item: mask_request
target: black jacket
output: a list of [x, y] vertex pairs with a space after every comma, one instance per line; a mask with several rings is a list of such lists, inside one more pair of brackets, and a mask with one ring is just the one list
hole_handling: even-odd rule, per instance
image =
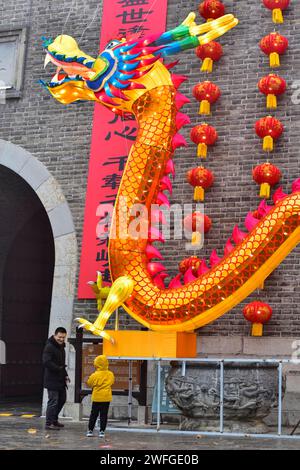
[[65, 344], [59, 345], [56, 341], [52, 335], [47, 341], [43, 353], [44, 379], [44, 387], [48, 389], [48, 390], [57, 391], [64, 389], [66, 386], [66, 380], [67, 374], [65, 366]]

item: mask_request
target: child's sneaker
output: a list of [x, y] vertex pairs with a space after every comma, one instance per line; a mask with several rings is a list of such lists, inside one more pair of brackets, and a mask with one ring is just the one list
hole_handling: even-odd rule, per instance
[[105, 438], [105, 434], [104, 431], [100, 431], [99, 433], [99, 437], [101, 438]]
[[93, 431], [89, 430], [86, 435], [88, 437], [93, 437]]

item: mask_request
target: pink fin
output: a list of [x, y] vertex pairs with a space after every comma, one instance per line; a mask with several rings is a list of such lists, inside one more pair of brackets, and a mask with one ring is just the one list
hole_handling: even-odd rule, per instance
[[244, 223], [246, 228], [250, 233], [258, 223], [259, 221], [259, 219], [255, 218], [251, 212], [249, 212], [246, 217]]
[[131, 54], [135, 54], [140, 52], [143, 55], [150, 55], [161, 50], [165, 46], [144, 46], [141, 44], [142, 45], [138, 45], [131, 50], [130, 53]]
[[187, 284], [194, 281], [197, 278], [193, 275], [192, 270], [192, 268], [191, 267], [185, 272], [184, 277], [184, 284]]
[[152, 245], [148, 244], [150, 245], [147, 245], [145, 252], [148, 259], [148, 260], [152, 260], [153, 258], [157, 258], [162, 260], [164, 259], [160, 252], [157, 248]]
[[174, 289], [182, 287], [182, 284], [180, 280], [181, 278], [181, 274], [179, 274], [175, 276], [170, 282], [169, 287], [170, 289]]
[[151, 222], [152, 224], [161, 223], [165, 225], [167, 222], [164, 213], [161, 209], [153, 209], [152, 207], [151, 212]]
[[[146, 59], [142, 59], [140, 62], [140, 66], [142, 67], [151, 65], [158, 61], [159, 57], [160, 56], [156, 56], [151, 58]], [[138, 62], [138, 59], [137, 60]]]
[[180, 130], [182, 127], [191, 123], [191, 121], [188, 115], [184, 114], [185, 113], [178, 112], [176, 116], [176, 126], [177, 130]]
[[101, 91], [102, 92], [96, 92], [95, 95], [101, 102], [111, 105], [116, 106], [120, 106], [120, 104], [118, 104], [113, 100]]
[[150, 242], [159, 241], [163, 243], [165, 243], [165, 238], [164, 238], [162, 233], [156, 228], [155, 227], [151, 227], [149, 231], [148, 236]]
[[170, 207], [170, 202], [168, 198], [164, 193], [160, 192], [157, 195], [156, 203], [160, 205], [167, 205], [165, 206]]
[[272, 197], [272, 199], [275, 205], [278, 201], [279, 201], [285, 198], [287, 195], [288, 194], [284, 193], [282, 187], [279, 187], [274, 193]]
[[272, 208], [272, 207], [267, 204], [265, 199], [263, 200], [262, 200], [258, 207], [257, 211], [260, 216], [263, 217], [269, 213]]
[[164, 280], [161, 274], [156, 275], [153, 279], [153, 282], [157, 287], [161, 289], [165, 289], [165, 285]]
[[116, 97], [125, 101], [129, 101], [129, 98], [125, 95], [124, 94], [121, 90], [115, 87], [114, 85], [110, 84], [109, 86], [112, 94]]
[[221, 259], [217, 254], [216, 250], [213, 250], [210, 257], [210, 263], [211, 267], [213, 267], [217, 265], [221, 260]]
[[172, 174], [174, 178], [175, 174], [175, 168], [174, 161], [171, 159], [169, 159], [166, 165], [165, 170], [165, 174]]
[[236, 244], [237, 245], [241, 243], [247, 235], [247, 234], [239, 229], [238, 225], [237, 224], [234, 228], [232, 233], [232, 237], [234, 241]]
[[133, 79], [137, 79], [141, 78], [145, 75], [148, 74], [153, 67], [152, 65], [151, 67], [150, 67], [146, 69], [141, 71], [137, 71], [134, 76]]
[[188, 146], [188, 144], [186, 140], [182, 135], [177, 133], [173, 138], [172, 143], [172, 147], [173, 151], [180, 147], [184, 147]]
[[147, 46], [151, 44], [157, 40], [159, 38], [160, 38], [163, 33], [161, 31], [160, 33], [156, 33], [149, 35], [145, 38], [140, 41], [139, 40], [139, 44], [142, 44], [143, 47]]
[[173, 68], [177, 65], [178, 65], [179, 61], [178, 59], [177, 61], [175, 61], [169, 64], [166, 64], [165, 67], [169, 70]]
[[[165, 46], [161, 45], [163, 46], [150, 46], [152, 47], [147, 46], [146, 49], [146, 55], [151, 54], [153, 54], [159, 51], [165, 47]], [[143, 50], [142, 52], [144, 52]]]
[[300, 191], [300, 178], [299, 178], [295, 180], [292, 184], [292, 193]]
[[208, 266], [207, 265], [205, 260], [202, 260], [197, 272], [197, 275], [200, 276], [204, 275], [204, 274], [210, 270]]
[[173, 187], [172, 189], [172, 184], [169, 177], [166, 175], [162, 177], [160, 184], [160, 189], [163, 191], [167, 189], [172, 196]]
[[184, 105], [189, 103], [191, 102], [189, 98], [177, 91], [175, 98], [175, 101], [177, 110], [180, 110]]
[[149, 262], [147, 265], [147, 269], [149, 273], [151, 276], [155, 276], [159, 273], [166, 270], [165, 266], [161, 263]]
[[166, 272], [162, 272], [159, 274], [162, 279], [165, 279], [169, 277], [169, 274]]
[[231, 241], [231, 239], [229, 238], [226, 243], [224, 251], [224, 256], [226, 256], [230, 254], [235, 248], [232, 244]]
[[143, 84], [134, 82], [130, 82], [130, 84], [128, 88], [128, 90], [140, 89], [144, 89], [146, 88]]
[[184, 83], [187, 79], [187, 77], [183, 75], [171, 74], [171, 79], [176, 89], [180, 87], [182, 83]]

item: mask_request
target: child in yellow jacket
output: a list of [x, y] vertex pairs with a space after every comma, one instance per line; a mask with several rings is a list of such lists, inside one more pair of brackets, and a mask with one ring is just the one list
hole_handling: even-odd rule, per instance
[[92, 388], [92, 407], [89, 422], [87, 437], [92, 437], [94, 428], [98, 417], [100, 413], [100, 426], [99, 437], [104, 438], [107, 421], [109, 406], [112, 399], [112, 386], [114, 382], [114, 374], [108, 368], [108, 361], [105, 355], [95, 357], [94, 364], [96, 371], [88, 377], [87, 383], [88, 387]]

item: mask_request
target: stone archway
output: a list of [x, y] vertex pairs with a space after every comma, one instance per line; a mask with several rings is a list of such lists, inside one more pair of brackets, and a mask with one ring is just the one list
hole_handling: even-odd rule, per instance
[[51, 307], [49, 325], [49, 334], [52, 334], [54, 329], [58, 326], [64, 326], [70, 333], [71, 329], [73, 316], [73, 308], [77, 263], [77, 243], [74, 225], [71, 213], [60, 186], [47, 169], [38, 159], [24, 149], [14, 144], [0, 139], [0, 165], [8, 168], [18, 175], [29, 184], [40, 200], [47, 214], [52, 229], [55, 248], [55, 261]]

